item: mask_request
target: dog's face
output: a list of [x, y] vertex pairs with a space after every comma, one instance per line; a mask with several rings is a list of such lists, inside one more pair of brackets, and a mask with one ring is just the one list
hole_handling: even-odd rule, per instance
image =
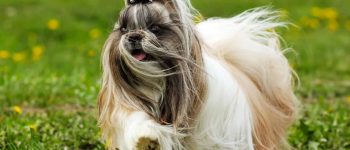
[[153, 3], [145, 4], [139, 4], [131, 5], [125, 8], [121, 13], [119, 20], [119, 24], [115, 30], [118, 34], [120, 40], [119, 43], [119, 48], [120, 52], [117, 57], [131, 57], [135, 60], [128, 60], [131, 61], [137, 61], [144, 62], [155, 61], [161, 64], [164, 70], [165, 69], [171, 66], [164, 66], [165, 61], [168, 61], [180, 53], [179, 50], [182, 49], [182, 43], [183, 34], [179, 20], [177, 15], [170, 11], [163, 5], [157, 2]]
[[[103, 56], [104, 76], [106, 82], [105, 90], [117, 89], [118, 102], [135, 110], [144, 111], [160, 123], [169, 124], [183, 124], [188, 118], [190, 113], [195, 110], [196, 104], [199, 99], [200, 92], [203, 87], [199, 87], [201, 83], [202, 77], [199, 70], [202, 65], [202, 59], [199, 41], [188, 16], [182, 11], [181, 6], [185, 6], [182, 1], [164, 0], [154, 0], [153, 2], [147, 3], [127, 4], [120, 14], [118, 22], [114, 30], [107, 41]], [[102, 90], [101, 97], [101, 106], [105, 107], [109, 104], [104, 104], [103, 97], [106, 91]]]

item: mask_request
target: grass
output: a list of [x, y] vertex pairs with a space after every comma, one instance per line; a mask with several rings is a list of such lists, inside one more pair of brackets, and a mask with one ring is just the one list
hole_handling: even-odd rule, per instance
[[[105, 146], [100, 139], [96, 119], [96, 99], [99, 88], [101, 71], [99, 57], [103, 43], [113, 26], [123, 2], [119, 0], [88, 0], [84, 1], [44, 0], [2, 0], [0, 4], [0, 137], [0, 149], [104, 149]], [[243, 2], [223, 0], [193, 0], [194, 5], [202, 12], [205, 17], [218, 16], [232, 16], [247, 9], [258, 6], [269, 5], [288, 13], [287, 19], [298, 26], [280, 30], [280, 32], [287, 42], [287, 46], [293, 48], [296, 52], [288, 54], [289, 60], [300, 76], [301, 83], [296, 91], [301, 103], [301, 109], [300, 120], [295, 123], [289, 132], [289, 142], [297, 149], [345, 149], [350, 149], [350, 85], [350, 47], [348, 43], [350, 39], [350, 13], [348, 9], [350, 2], [341, 0], [323, 1], [312, 0], [276, 1], [260, 0]], [[315, 16], [317, 10], [326, 16]]]

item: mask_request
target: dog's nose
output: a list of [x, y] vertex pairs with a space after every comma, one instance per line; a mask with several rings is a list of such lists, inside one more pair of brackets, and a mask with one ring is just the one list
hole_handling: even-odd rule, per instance
[[140, 43], [143, 37], [141, 36], [143, 35], [137, 34], [133, 34], [129, 36], [128, 39], [130, 43]]

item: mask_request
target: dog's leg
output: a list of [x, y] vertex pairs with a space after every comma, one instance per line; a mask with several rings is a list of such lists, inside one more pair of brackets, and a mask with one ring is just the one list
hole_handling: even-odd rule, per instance
[[123, 123], [124, 129], [123, 139], [125, 140], [124, 143], [120, 143], [121, 145], [126, 144], [124, 149], [137, 150], [160, 150], [159, 137], [160, 131], [155, 127], [159, 126], [155, 121], [151, 119], [148, 115], [143, 112], [134, 112], [128, 116]]

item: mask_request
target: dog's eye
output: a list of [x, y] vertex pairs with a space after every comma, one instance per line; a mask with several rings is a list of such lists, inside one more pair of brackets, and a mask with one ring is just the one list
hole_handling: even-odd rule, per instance
[[161, 28], [160, 27], [156, 25], [152, 25], [149, 29], [152, 33], [158, 33], [159, 32]]
[[120, 30], [122, 33], [125, 33], [129, 30], [125, 27], [121, 27]]

